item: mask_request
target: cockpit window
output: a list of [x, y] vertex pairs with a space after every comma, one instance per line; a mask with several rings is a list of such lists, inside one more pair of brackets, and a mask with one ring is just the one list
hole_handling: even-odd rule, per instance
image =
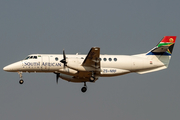
[[37, 56], [28, 56], [23, 60], [32, 59], [37, 59]]
[[29, 59], [30, 56], [28, 56], [24, 59], [26, 60]]

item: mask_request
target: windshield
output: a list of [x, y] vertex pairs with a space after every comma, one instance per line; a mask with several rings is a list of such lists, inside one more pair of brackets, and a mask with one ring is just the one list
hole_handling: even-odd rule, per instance
[[37, 59], [37, 56], [28, 56], [23, 60], [32, 59]]
[[24, 60], [30, 59], [29, 58], [30, 56], [27, 56]]

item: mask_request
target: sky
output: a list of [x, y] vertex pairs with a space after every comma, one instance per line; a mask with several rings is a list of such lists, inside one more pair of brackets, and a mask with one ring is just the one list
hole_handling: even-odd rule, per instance
[[[0, 68], [0, 119], [3, 120], [60, 120], [110, 120], [176, 120], [180, 120], [180, 87], [179, 60], [180, 42], [179, 38], [180, 28], [180, 1], [178, 0], [95, 0], [86, 1], [86, 0], [20, 0], [0, 0], [0, 53], [1, 57]], [[64, 48], [67, 54], [87, 54], [92, 47], [97, 46], [101, 48], [101, 54], [107, 54], [130, 55], [144, 53], [148, 51], [156, 45], [163, 37], [168, 35], [177, 36], [176, 42], [168, 69], [156, 72], [141, 75], [134, 73], [116, 77], [104, 77], [93, 83], [87, 83], [88, 89], [86, 93], [81, 92], [82, 83], [72, 83], [62, 80], [56, 85], [56, 76], [52, 73], [23, 73], [24, 85], [19, 85], [19, 74], [13, 73], [3, 71], [3, 67], [14, 62], [24, 59], [27, 55], [35, 53], [61, 54]]]

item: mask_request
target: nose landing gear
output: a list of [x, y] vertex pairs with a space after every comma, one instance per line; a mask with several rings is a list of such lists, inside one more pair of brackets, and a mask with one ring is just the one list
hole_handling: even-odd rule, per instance
[[18, 72], [18, 73], [20, 77], [19, 84], [23, 84], [24, 82], [22, 74], [22, 72]]

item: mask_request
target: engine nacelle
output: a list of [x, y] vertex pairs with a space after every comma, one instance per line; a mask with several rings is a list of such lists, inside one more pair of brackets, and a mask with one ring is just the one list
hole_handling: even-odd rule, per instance
[[67, 67], [73, 69], [73, 70], [82, 71], [100, 71], [100, 70], [93, 67], [87, 66], [82, 66], [82, 64], [84, 60], [85, 59], [81, 59], [75, 58], [77, 59], [73, 58], [75, 59], [71, 58], [73, 59], [68, 59], [67, 62]]
[[76, 78], [73, 76], [62, 74], [60, 74], [60, 78], [70, 82], [88, 82], [90, 80], [87, 78]]
[[66, 68], [60, 69], [59, 68], [60, 73], [66, 74], [69, 75], [73, 75], [77, 73], [78, 71], [65, 67]]

